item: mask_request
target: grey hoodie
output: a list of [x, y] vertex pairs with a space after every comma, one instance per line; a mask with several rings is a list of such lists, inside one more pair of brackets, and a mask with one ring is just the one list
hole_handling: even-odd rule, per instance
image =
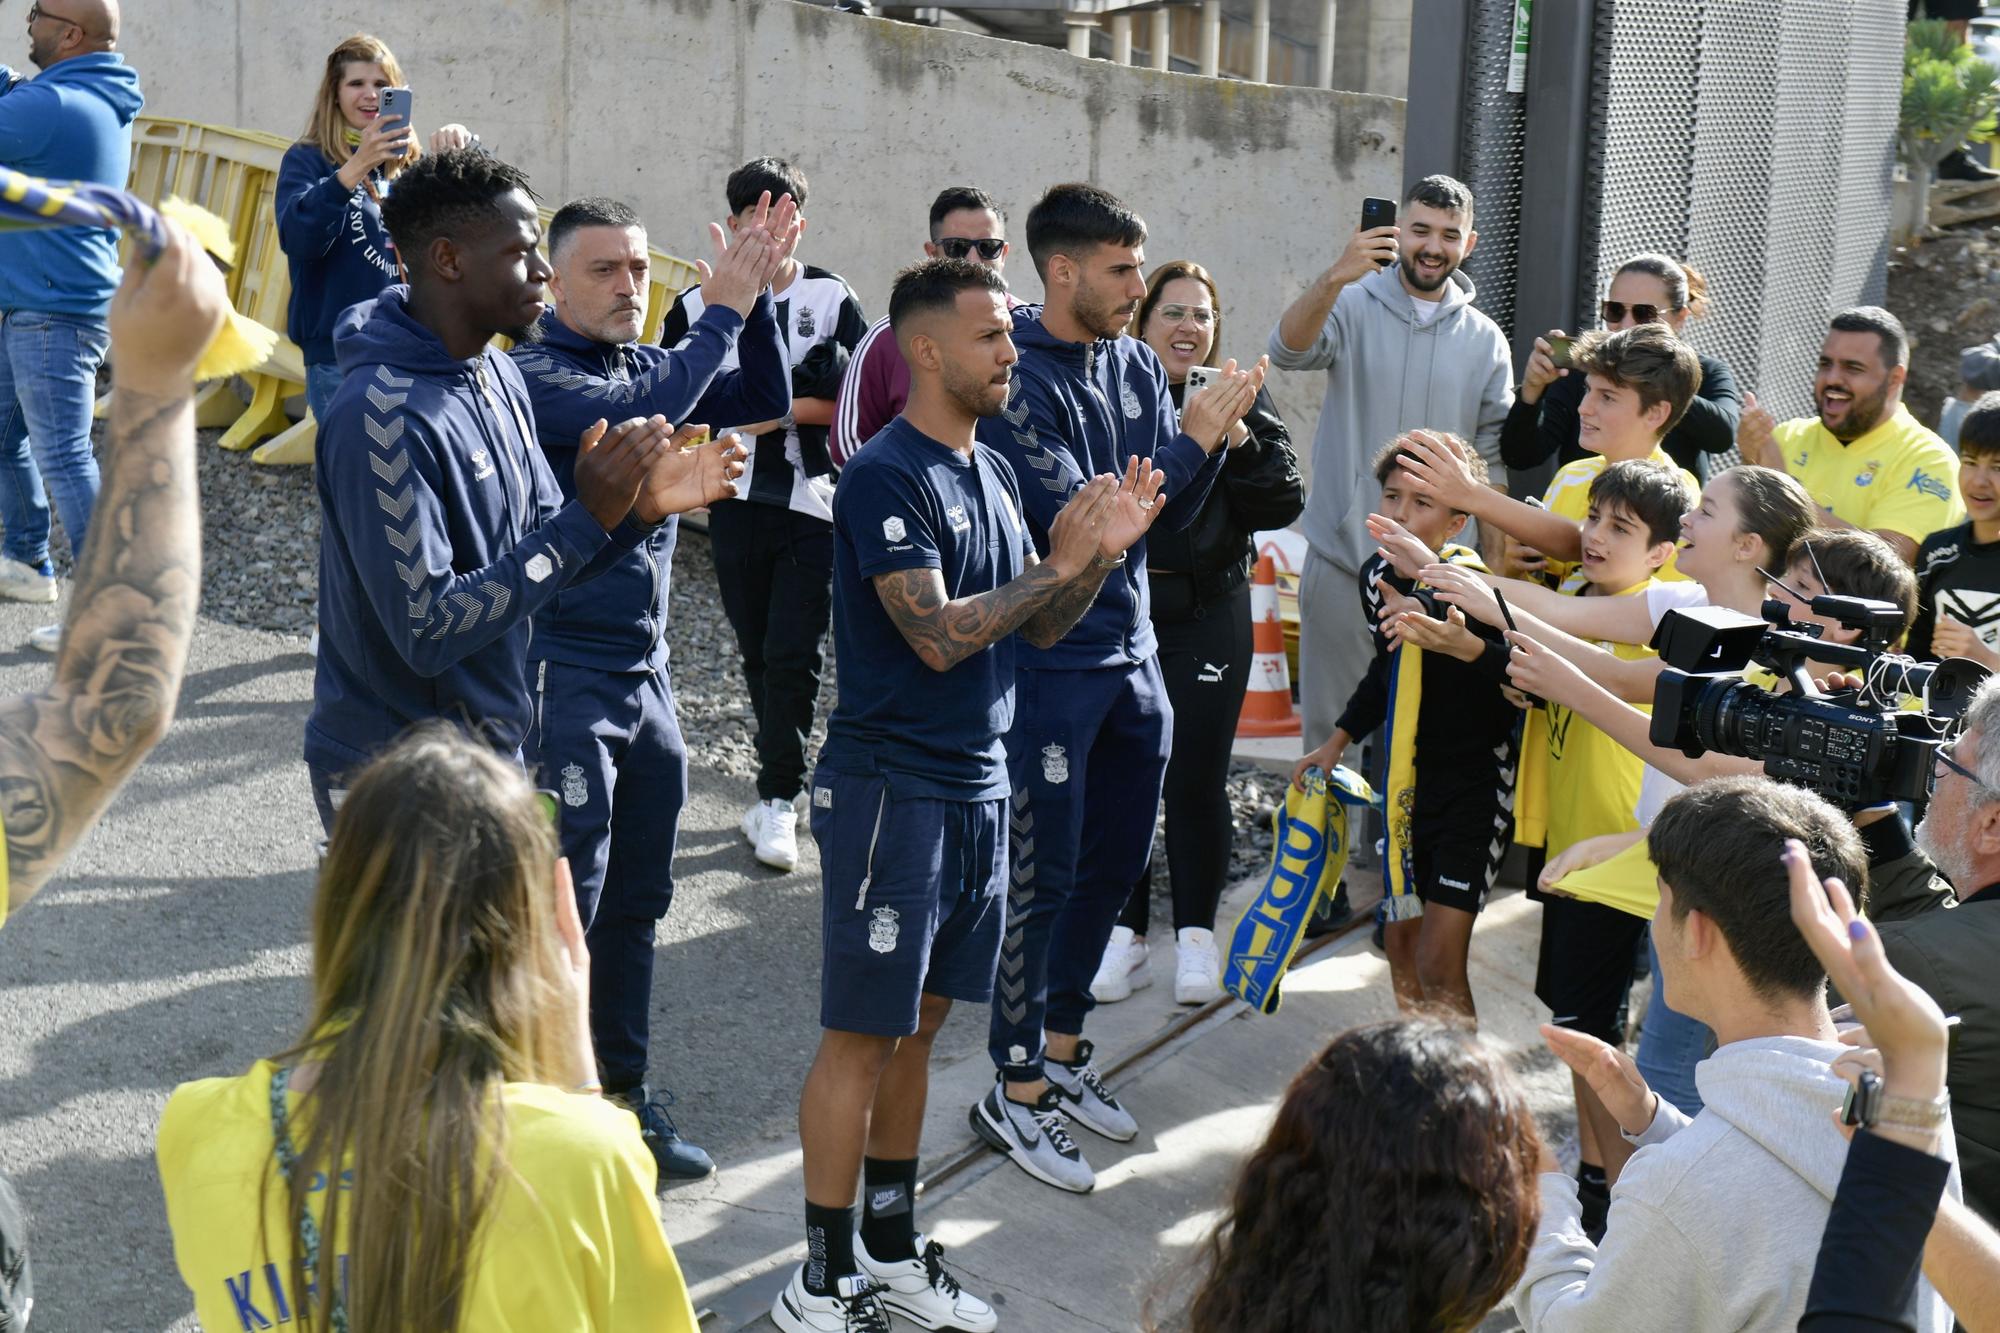
[[1273, 366], [1288, 370], [1326, 369], [1328, 386], [1312, 449], [1310, 487], [1300, 528], [1314, 550], [1342, 570], [1355, 575], [1375, 547], [1363, 523], [1380, 496], [1370, 465], [1379, 449], [1405, 430], [1447, 430], [1473, 443], [1499, 481], [1503, 478], [1498, 436], [1513, 402], [1511, 359], [1504, 335], [1491, 319], [1471, 306], [1475, 288], [1463, 272], [1455, 272], [1442, 290], [1443, 305], [1429, 323], [1422, 325], [1394, 264], [1343, 288], [1319, 336], [1303, 352], [1287, 348], [1274, 327], [1268, 348]]
[[[1704, 1109], [1692, 1122], [1665, 1102], [1615, 1184], [1603, 1245], [1593, 1246], [1582, 1229], [1573, 1179], [1557, 1174], [1541, 1176], [1544, 1216], [1525, 1271], [1512, 1296], [1513, 1307], [1528, 1333], [1569, 1333], [1582, 1330], [1792, 1333], [1803, 1313], [1820, 1243], [1848, 1149], [1832, 1120], [1846, 1086], [1827, 1066], [1843, 1046], [1801, 1037], [1772, 1037], [1725, 1044], [1695, 1069]], [[1925, 1280], [1918, 1285], [1917, 1333], [1949, 1333], [1953, 1318], [1934, 1288]], [[1947, 1189], [1957, 1198], [1961, 1187], [1955, 1166]], [[1952, 1134], [1941, 1137], [1951, 1153]]]

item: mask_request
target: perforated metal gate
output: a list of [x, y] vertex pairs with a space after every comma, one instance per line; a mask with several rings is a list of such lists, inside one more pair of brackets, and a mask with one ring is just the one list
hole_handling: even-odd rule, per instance
[[[1528, 92], [1509, 95], [1503, 81], [1514, 0], [1418, 0], [1412, 69], [1463, 68], [1459, 98], [1442, 110], [1413, 96], [1410, 114], [1412, 176], [1452, 158], [1478, 198], [1480, 245], [1466, 267], [1479, 288], [1478, 302], [1525, 350], [1527, 322], [1594, 328], [1596, 305], [1619, 261], [1655, 249], [1686, 259], [1710, 280], [1711, 314], [1688, 327], [1693, 345], [1720, 358], [1781, 417], [1809, 412], [1812, 371], [1828, 316], [1839, 308], [1882, 299], [1906, 0], [1787, 3], [1783, 0], [1535, 0]], [[1523, 200], [1535, 227], [1561, 230], [1556, 239], [1522, 230]]]

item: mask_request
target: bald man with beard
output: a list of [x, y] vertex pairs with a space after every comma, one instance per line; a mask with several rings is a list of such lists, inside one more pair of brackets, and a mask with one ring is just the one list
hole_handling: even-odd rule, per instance
[[[90, 432], [96, 373], [108, 347], [107, 312], [120, 275], [116, 232], [109, 229], [56, 228], [0, 233], [0, 527], [0, 598], [52, 604], [59, 596], [49, 549], [51, 495], [73, 552], [81, 552], [100, 485]], [[41, 72], [31, 79], [0, 65], [0, 162], [35, 177], [123, 186], [128, 174], [132, 122], [144, 104], [136, 74], [115, 51], [120, 18], [116, 0], [34, 0], [26, 21], [30, 60]], [[31, 631], [31, 644], [54, 653], [61, 627], [53, 624]]]

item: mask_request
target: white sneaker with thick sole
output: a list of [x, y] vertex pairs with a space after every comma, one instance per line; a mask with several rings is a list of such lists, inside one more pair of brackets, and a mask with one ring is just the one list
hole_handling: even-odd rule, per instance
[[30, 646], [43, 652], [53, 654], [59, 651], [62, 636], [63, 626], [59, 623], [37, 627], [31, 630], [28, 639]]
[[917, 1257], [907, 1260], [875, 1260], [868, 1252], [858, 1231], [854, 1243], [854, 1255], [861, 1273], [879, 1285], [878, 1297], [887, 1309], [931, 1330], [958, 1330], [962, 1333], [989, 1333], [997, 1327], [997, 1314], [988, 1303], [966, 1292], [942, 1261], [943, 1247], [919, 1232], [916, 1237]]
[[740, 830], [754, 850], [761, 837], [766, 807], [766, 803], [760, 800], [746, 810], [740, 822]]
[[1070, 1192], [1085, 1193], [1094, 1188], [1095, 1176], [1069, 1134], [1063, 1099], [1053, 1084], [1033, 1107], [1008, 1100], [999, 1082], [968, 1114], [972, 1129], [985, 1143], [1009, 1156], [1032, 1177]]
[[1125, 926], [1114, 926], [1095, 976], [1090, 986], [1090, 994], [1098, 1003], [1114, 1003], [1126, 999], [1136, 990], [1153, 984], [1148, 964], [1149, 952], [1147, 941]]
[[1135, 1120], [1106, 1088], [1094, 1063], [1094, 1048], [1091, 1042], [1081, 1041], [1075, 1062], [1065, 1063], [1048, 1056], [1044, 1061], [1044, 1075], [1061, 1099], [1062, 1108], [1068, 1117], [1101, 1136], [1119, 1142], [1127, 1142], [1137, 1136], [1138, 1128]]
[[796, 867], [798, 857], [797, 838], [797, 814], [792, 802], [775, 798], [761, 804], [762, 811], [754, 853], [757, 860], [767, 866], [789, 872]]
[[878, 1296], [879, 1285], [866, 1275], [854, 1274], [837, 1279], [837, 1295], [817, 1296], [807, 1292], [804, 1285], [804, 1269], [802, 1265], [775, 1299], [771, 1311], [772, 1322], [786, 1333], [891, 1333], [891, 1321]]
[[10, 600], [33, 603], [52, 603], [58, 600], [57, 582], [53, 575], [45, 574], [21, 561], [0, 556], [0, 596]]
[[1184, 928], [1177, 932], [1177, 962], [1175, 986], [1175, 1001], [1181, 1005], [1202, 1005], [1222, 995], [1219, 960], [1213, 932], [1203, 928]]

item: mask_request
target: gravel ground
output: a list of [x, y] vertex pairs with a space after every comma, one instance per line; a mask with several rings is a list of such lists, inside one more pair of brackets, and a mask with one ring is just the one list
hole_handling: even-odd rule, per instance
[[[219, 432], [204, 432], [199, 462], [205, 519], [204, 614], [237, 626], [305, 636], [312, 630], [319, 514], [309, 468], [256, 466], [248, 455], [211, 447]], [[753, 718], [743, 690], [732, 634], [723, 615], [705, 533], [684, 526], [674, 565], [669, 636], [679, 717], [692, 760], [733, 777], [754, 777]], [[1270, 812], [1284, 791], [1282, 779], [1249, 764], [1234, 765], [1228, 784], [1235, 826], [1230, 868], [1231, 881], [1264, 871], [1269, 858]], [[824, 735], [824, 717], [835, 701], [830, 657], [812, 742], [815, 752]], [[1155, 909], [1171, 913], [1164, 870], [1155, 877]], [[1156, 839], [1156, 857], [1164, 867], [1164, 842]]]
[[1957, 391], [1959, 349], [1992, 338], [2000, 329], [2000, 228], [1969, 227], [1950, 231], [1893, 252], [1887, 280], [1887, 306], [1907, 327], [1914, 343], [1905, 400], [1922, 422], [1935, 428], [1944, 401]]

